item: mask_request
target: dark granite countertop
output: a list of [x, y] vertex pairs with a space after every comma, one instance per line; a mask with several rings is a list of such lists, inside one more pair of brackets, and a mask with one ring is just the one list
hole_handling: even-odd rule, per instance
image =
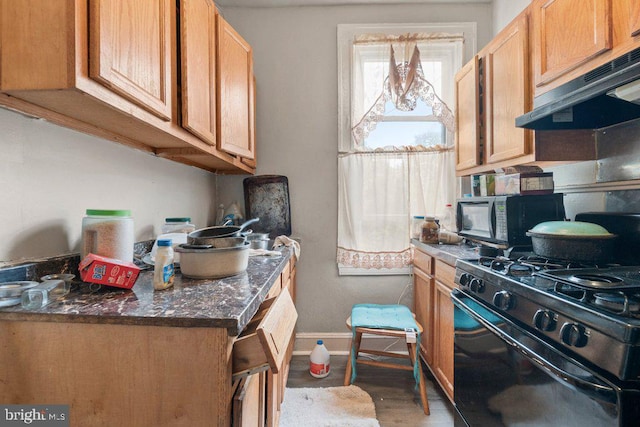
[[[271, 287], [292, 255], [291, 248], [281, 247], [282, 257], [250, 256], [247, 271], [235, 276], [214, 280], [200, 280], [184, 278], [178, 271], [173, 287], [160, 291], [154, 291], [152, 282], [153, 270], [142, 270], [132, 290], [127, 290], [103, 286], [94, 292], [87, 283], [74, 282], [70, 293], [62, 299], [39, 310], [29, 311], [17, 306], [0, 308], [0, 320], [96, 323], [183, 327], [206, 327], [227, 328], [230, 336], [236, 336], [242, 331], [266, 297]], [[65, 272], [77, 272], [77, 259], [75, 260], [76, 271], [69, 267], [66, 261], [57, 263], [66, 267], [61, 270], [43, 271], [36, 266], [27, 266], [26, 273], [8, 272], [0, 276], [0, 282], [15, 280], [38, 280], [38, 276], [30, 277], [29, 268], [43, 274]], [[18, 277], [22, 274], [28, 277]]]
[[412, 239], [411, 242], [415, 247], [432, 256], [441, 259], [448, 264], [455, 265], [456, 259], [479, 259], [478, 251], [474, 248], [462, 243], [453, 245], [449, 244], [429, 244], [423, 243], [416, 239]]

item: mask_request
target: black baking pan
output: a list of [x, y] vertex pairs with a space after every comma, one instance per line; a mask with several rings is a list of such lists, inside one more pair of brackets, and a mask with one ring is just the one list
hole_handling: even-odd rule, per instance
[[260, 221], [252, 226], [253, 232], [268, 233], [270, 238], [274, 238], [280, 235], [291, 236], [291, 218], [288, 180], [286, 176], [274, 175], [260, 175], [243, 179], [244, 194], [246, 215], [248, 218], [259, 217]]

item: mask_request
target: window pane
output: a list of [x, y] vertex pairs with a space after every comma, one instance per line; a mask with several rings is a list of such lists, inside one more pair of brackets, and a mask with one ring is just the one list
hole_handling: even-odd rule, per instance
[[415, 109], [411, 111], [404, 111], [397, 109], [393, 102], [389, 101], [385, 104], [385, 117], [392, 116], [416, 116], [427, 117], [433, 114], [432, 108], [425, 103], [421, 100], [418, 100]]
[[401, 111], [396, 108], [390, 100], [385, 106], [385, 117], [382, 121], [377, 123], [376, 127], [368, 136], [364, 141], [364, 147], [370, 149], [383, 148], [389, 146], [414, 146], [421, 145], [425, 146], [446, 145], [445, 136], [446, 138], [445, 128], [443, 124], [439, 122], [432, 116], [433, 110], [422, 101], [418, 100], [416, 108], [412, 111]]

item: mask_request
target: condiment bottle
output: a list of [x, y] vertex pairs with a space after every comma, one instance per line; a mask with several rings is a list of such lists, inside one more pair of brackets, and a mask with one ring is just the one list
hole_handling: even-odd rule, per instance
[[155, 290], [165, 290], [173, 285], [175, 273], [174, 268], [174, 252], [172, 246], [172, 241], [169, 239], [161, 239], [156, 242], [158, 246], [154, 262], [154, 266], [153, 285]]
[[420, 239], [421, 242], [431, 244], [437, 244], [439, 241], [439, 227], [436, 222], [434, 217], [427, 216], [422, 224], [421, 234]]
[[456, 225], [455, 212], [452, 204], [446, 204], [442, 220], [439, 226], [444, 229], [452, 232], [456, 232]]

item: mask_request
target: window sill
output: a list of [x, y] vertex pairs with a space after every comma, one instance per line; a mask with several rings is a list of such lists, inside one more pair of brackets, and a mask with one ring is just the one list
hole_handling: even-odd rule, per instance
[[340, 276], [372, 276], [395, 275], [411, 275], [412, 271], [412, 267], [408, 266], [403, 268], [398, 268], [388, 269], [384, 268], [378, 269], [371, 269], [357, 268], [340, 265], [338, 265], [339, 273]]

